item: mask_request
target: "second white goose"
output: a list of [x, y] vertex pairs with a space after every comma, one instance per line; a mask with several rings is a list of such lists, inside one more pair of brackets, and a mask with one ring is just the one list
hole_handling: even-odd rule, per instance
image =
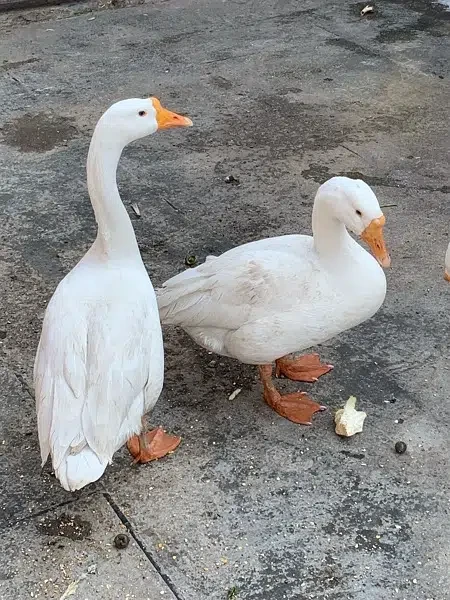
[[[156, 291], [162, 323], [180, 326], [201, 346], [218, 354], [235, 358], [245, 363], [258, 365], [266, 402], [281, 415], [297, 423], [310, 424], [312, 415], [322, 408], [302, 391], [282, 396], [272, 382], [272, 363], [276, 361], [277, 374], [282, 374], [296, 381], [314, 381], [333, 367], [322, 363], [316, 354], [292, 358], [290, 354], [324, 342], [373, 316], [383, 303], [386, 292], [386, 280], [382, 267], [389, 267], [390, 261], [383, 237], [384, 216], [374, 193], [363, 181], [335, 176], [320, 187], [315, 198], [312, 221], [313, 236], [292, 235], [263, 239], [234, 248], [217, 257], [208, 257], [204, 264], [185, 271], [168, 280]], [[352, 239], [346, 228], [358, 235], [369, 245], [377, 260]]]

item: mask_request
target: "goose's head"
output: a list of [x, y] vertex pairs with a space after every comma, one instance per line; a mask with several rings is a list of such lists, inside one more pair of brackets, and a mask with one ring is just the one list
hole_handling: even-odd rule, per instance
[[109, 129], [113, 134], [116, 140], [122, 142], [124, 146], [131, 142], [154, 133], [158, 130], [179, 127], [187, 127], [192, 126], [192, 121], [186, 117], [170, 111], [163, 107], [158, 99], [154, 97], [143, 99], [136, 98], [120, 101], [114, 104], [104, 113], [99, 122], [102, 129]]
[[445, 280], [446, 280], [450, 282], [450, 242], [449, 244], [446, 252], [445, 259], [445, 267], [444, 276]]
[[356, 180], [346, 177], [333, 177], [322, 185], [320, 190], [325, 193], [330, 211], [339, 220], [351, 231], [367, 243], [376, 259], [382, 267], [389, 267], [391, 262], [383, 236], [383, 228], [385, 224], [385, 217], [382, 212], [376, 196], [370, 187], [363, 180]]

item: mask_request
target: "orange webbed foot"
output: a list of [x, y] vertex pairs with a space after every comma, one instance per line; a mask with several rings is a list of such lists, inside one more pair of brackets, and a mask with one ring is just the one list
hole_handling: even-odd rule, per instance
[[315, 402], [304, 392], [297, 392], [285, 395], [281, 395], [273, 383], [272, 378], [272, 365], [260, 365], [259, 368], [260, 377], [263, 384], [263, 392], [264, 400], [281, 416], [288, 419], [297, 424], [312, 425], [312, 416], [317, 412], [325, 410], [327, 408]]
[[176, 450], [181, 441], [180, 437], [168, 434], [160, 427], [139, 435], [136, 435], [128, 440], [127, 445], [129, 451], [135, 460], [134, 462], [144, 463], [159, 459]]
[[282, 395], [278, 392], [274, 393], [269, 393], [266, 389], [264, 396], [267, 403], [281, 416], [286, 418], [295, 423], [305, 425], [311, 425], [313, 415], [317, 412], [325, 410], [327, 408], [312, 400], [305, 392], [298, 392]]
[[312, 383], [316, 382], [318, 378], [327, 373], [333, 369], [333, 365], [322, 363], [318, 354], [314, 353], [300, 356], [295, 358], [283, 357], [276, 361], [276, 377], [282, 375], [294, 381], [298, 381]]

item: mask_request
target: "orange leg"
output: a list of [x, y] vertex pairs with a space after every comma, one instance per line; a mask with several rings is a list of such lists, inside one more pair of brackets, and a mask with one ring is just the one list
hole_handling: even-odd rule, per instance
[[172, 452], [177, 448], [181, 441], [181, 438], [167, 434], [161, 427], [134, 436], [128, 440], [127, 445], [129, 451], [136, 461], [133, 462], [145, 463], [150, 461], [159, 459]]
[[325, 410], [326, 407], [322, 406], [310, 399], [308, 395], [304, 392], [298, 392], [285, 395], [281, 395], [274, 385], [272, 379], [272, 365], [259, 365], [259, 371], [260, 377], [263, 384], [263, 392], [264, 400], [280, 415], [298, 424], [311, 425], [312, 415], [319, 411]]
[[276, 377], [280, 377], [280, 374], [294, 381], [299, 381], [313, 383], [317, 381], [319, 377], [327, 373], [333, 369], [333, 365], [321, 363], [319, 355], [315, 353], [313, 354], [303, 355], [296, 358], [290, 358], [286, 356], [276, 360]]

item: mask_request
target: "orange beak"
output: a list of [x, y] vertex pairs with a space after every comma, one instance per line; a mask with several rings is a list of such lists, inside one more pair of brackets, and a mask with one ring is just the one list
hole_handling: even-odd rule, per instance
[[382, 267], [386, 268], [390, 266], [391, 260], [384, 241], [383, 232], [383, 228], [385, 224], [385, 218], [383, 214], [381, 217], [372, 220], [362, 233], [360, 237], [367, 243], [376, 259]]
[[156, 112], [156, 120], [158, 125], [158, 129], [167, 129], [177, 127], [189, 127], [193, 125], [192, 121], [187, 117], [177, 114], [168, 110], [162, 106], [159, 100], [155, 97], [151, 97], [150, 99]]
[[450, 274], [446, 269], [444, 273], [444, 278], [446, 281], [450, 282]]

